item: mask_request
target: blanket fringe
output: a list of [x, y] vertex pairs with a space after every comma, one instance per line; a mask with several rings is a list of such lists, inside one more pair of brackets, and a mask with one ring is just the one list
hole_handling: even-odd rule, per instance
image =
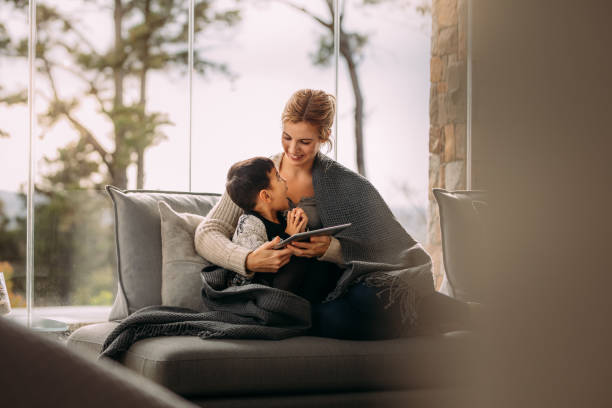
[[417, 292], [413, 286], [412, 286], [398, 275], [394, 275], [384, 272], [380, 272], [365, 277], [363, 281], [367, 286], [381, 288], [377, 295], [379, 298], [388, 293], [388, 302], [385, 308], [387, 309], [397, 301], [400, 305], [401, 318], [402, 324], [408, 323], [410, 327], [415, 326], [418, 316], [416, 308], [418, 297]]

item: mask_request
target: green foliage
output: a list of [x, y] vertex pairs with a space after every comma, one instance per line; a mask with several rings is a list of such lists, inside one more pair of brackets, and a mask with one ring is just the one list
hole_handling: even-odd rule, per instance
[[[38, 104], [44, 109], [37, 119], [44, 136], [61, 123], [68, 123], [74, 130], [76, 138], [44, 159], [44, 173], [37, 180], [37, 197], [35, 209], [34, 254], [35, 264], [35, 297], [37, 306], [73, 304], [110, 304], [116, 284], [113, 271], [115, 267], [113, 225], [109, 200], [101, 190], [104, 184], [127, 185], [127, 167], [141, 161], [147, 149], [165, 139], [167, 127], [174, 125], [166, 113], [150, 110], [146, 91], [151, 72], [172, 70], [186, 72], [188, 56], [188, 2], [175, 0], [124, 0], [118, 9], [110, 2], [88, 2], [89, 6], [99, 7], [100, 14], [112, 19], [114, 26], [121, 30], [110, 29], [108, 45], [102, 48], [90, 41], [88, 31], [79, 15], [63, 13], [54, 3], [38, 4], [36, 57]], [[239, 24], [241, 17], [240, 10], [215, 0], [196, 1], [195, 10], [195, 37], [205, 35], [212, 29], [223, 29]], [[7, 222], [0, 214], [0, 259], [24, 265], [26, 224], [23, 218], [17, 219], [17, 226], [9, 230]], [[11, 37], [5, 21], [0, 21], [0, 57], [5, 58], [26, 58], [28, 54], [28, 39]], [[234, 75], [225, 63], [208, 59], [204, 51], [195, 49], [194, 66], [197, 73], [204, 75], [216, 70], [231, 79]], [[110, 133], [103, 133], [80, 120], [79, 109], [87, 103], [90, 107], [92, 102], [113, 128]], [[26, 18], [28, 0], [0, 0], [0, 6]], [[24, 89], [5, 96], [0, 87], [0, 104], [27, 103], [27, 94]], [[82, 85], [78, 91], [70, 93], [62, 86], [67, 74], [74, 81]], [[15, 279], [15, 291], [24, 289], [23, 280]]]
[[0, 262], [4, 261], [13, 262], [22, 259], [25, 253], [25, 235], [21, 235], [19, 231], [9, 227], [11, 221], [4, 212], [4, 202], [0, 200]]
[[[65, 120], [74, 128], [78, 137], [93, 147], [93, 152], [110, 182], [124, 188], [127, 183], [127, 167], [136, 161], [140, 161], [146, 150], [167, 137], [164, 129], [173, 125], [164, 112], [152, 112], [147, 109], [148, 100], [146, 92], [150, 72], [172, 69], [186, 71], [187, 65], [188, 15], [186, 2], [175, 0], [133, 0], [109, 7], [105, 2], [91, 2], [100, 8], [100, 12], [112, 18], [116, 29], [120, 27], [120, 37], [116, 37], [116, 30], [109, 32], [110, 45], [104, 50], [89, 41], [87, 30], [78, 15], [64, 14], [57, 6], [39, 3], [36, 10], [37, 38], [36, 50], [39, 88], [47, 87], [51, 94], [44, 113], [37, 118], [44, 135], [60, 122]], [[240, 9], [219, 6], [220, 1], [204, 0], [195, 3], [195, 35], [205, 35], [210, 29], [231, 27], [239, 23], [241, 18]], [[110, 144], [102, 141], [107, 136], [79, 121], [76, 112], [85, 98], [91, 98], [113, 126]], [[0, 52], [17, 57], [28, 57], [28, 38], [12, 38], [0, 20]], [[225, 63], [208, 60], [201, 50], [194, 50], [194, 70], [203, 75], [215, 70], [231, 78], [235, 77]], [[84, 92], [66, 96], [57, 78], [60, 71], [68, 73], [76, 80], [86, 85]], [[0, 103], [25, 103], [24, 92], [0, 97]], [[12, 5], [13, 11], [27, 13], [27, 1], [4, 0], [4, 5]], [[127, 102], [128, 96], [133, 94], [138, 91], [138, 97]], [[114, 151], [107, 151], [101, 146], [114, 145]]]

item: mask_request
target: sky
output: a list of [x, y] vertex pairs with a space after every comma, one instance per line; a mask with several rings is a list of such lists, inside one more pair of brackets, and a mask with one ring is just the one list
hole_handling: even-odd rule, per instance
[[[228, 166], [237, 161], [257, 155], [268, 156], [280, 151], [280, 117], [284, 104], [294, 90], [307, 87], [334, 92], [334, 65], [324, 68], [312, 66], [309, 54], [314, 52], [322, 28], [310, 18], [277, 2], [243, 2], [243, 19], [236, 28], [208, 33], [206, 38], [198, 38], [195, 46], [202, 49], [209, 59], [226, 63], [238, 77], [232, 82], [222, 75], [194, 76], [191, 154], [189, 150], [187, 77], [184, 73], [167, 71], [152, 74], [148, 89], [150, 111], [166, 112], [174, 124], [165, 128], [169, 139], [148, 150], [145, 160], [145, 188], [167, 190], [188, 190], [191, 172], [191, 191], [222, 192]], [[428, 178], [430, 18], [418, 15], [414, 10], [385, 5], [362, 7], [349, 1], [346, 7], [345, 28], [370, 34], [370, 41], [358, 70], [365, 99], [365, 144], [367, 176], [391, 206], [402, 206], [407, 202], [397, 188], [406, 183], [417, 195], [417, 202], [425, 206]], [[0, 138], [0, 190], [16, 191], [27, 178], [27, 109], [23, 107], [0, 107], [0, 129], [10, 132], [11, 138]], [[339, 71], [338, 114], [338, 161], [355, 170], [352, 114], [353, 97], [346, 67], [342, 64]], [[109, 45], [112, 22], [110, 13], [104, 19], [90, 4], [52, 1], [63, 10], [79, 14], [91, 41], [102, 50]], [[53, 156], [57, 148], [74, 139], [74, 132], [66, 122], [60, 122], [47, 135], [35, 139], [36, 175], [44, 170], [41, 156]], [[0, 85], [9, 90], [27, 85], [27, 65], [0, 57]], [[96, 105], [84, 99], [77, 114], [82, 121], [102, 135], [110, 133], [111, 126], [96, 111]], [[58, 76], [63, 95], [71, 95], [83, 86], [66, 74]], [[300, 2], [326, 18], [323, 0]], [[35, 109], [39, 115], [45, 106], [45, 89], [38, 89]], [[28, 30], [25, 21], [13, 18], [10, 30], [24, 33]], [[135, 188], [135, 169], [131, 168], [130, 188]], [[112, 149], [109, 137], [102, 140], [107, 148]], [[0, 18], [5, 19], [5, 11], [0, 10]]]

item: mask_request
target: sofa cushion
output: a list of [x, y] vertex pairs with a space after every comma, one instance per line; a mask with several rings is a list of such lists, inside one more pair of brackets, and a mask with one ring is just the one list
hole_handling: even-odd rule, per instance
[[[202, 339], [195, 337], [158, 337], [137, 341], [122, 357], [121, 362], [128, 367], [184, 396], [207, 396], [274, 393], [327, 392], [406, 389], [425, 388], [457, 384], [465, 378], [470, 359], [468, 352], [473, 333], [462, 331], [433, 336], [424, 336], [378, 341], [354, 341], [304, 336], [275, 341], [268, 340]], [[113, 322], [79, 328], [68, 340], [68, 346], [96, 357], [106, 336], [117, 325]]]
[[194, 241], [194, 234], [197, 227], [205, 218], [200, 215], [185, 213], [176, 213], [166, 202], [158, 202], [161, 221], [162, 265], [162, 276], [161, 299], [163, 305], [183, 307], [199, 311], [204, 311], [204, 305], [201, 294], [202, 282], [201, 272], [205, 264], [204, 260], [196, 251]]
[[486, 250], [485, 221], [488, 208], [486, 192], [477, 190], [471, 191], [447, 191], [443, 189], [434, 189], [433, 192], [439, 207], [444, 264], [446, 275], [455, 297], [462, 300], [483, 302], [483, 291], [484, 275], [485, 271], [483, 259]]
[[114, 205], [115, 230], [117, 261], [118, 285], [117, 295], [108, 320], [121, 319], [143, 307], [162, 304], [161, 292], [162, 282], [162, 261], [160, 215], [158, 205], [159, 201], [167, 202], [174, 211], [205, 215], [219, 199], [219, 194], [169, 192], [140, 190], [124, 191], [112, 186], [106, 187]]

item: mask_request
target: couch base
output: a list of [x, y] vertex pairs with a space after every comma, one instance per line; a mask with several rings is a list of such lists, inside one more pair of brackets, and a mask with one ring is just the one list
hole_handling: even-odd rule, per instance
[[259, 407], [274, 408], [283, 408], [287, 407], [296, 408], [336, 408], [340, 407], [361, 408], [390, 408], [417, 407], [421, 408], [436, 407], [461, 407], [468, 402], [469, 394], [466, 388], [457, 387], [442, 389], [427, 389], [404, 391], [349, 392], [342, 393], [280, 395], [230, 398], [226, 397], [220, 398], [193, 399], [189, 401], [202, 407], [215, 408], [255, 408]]
[[[320, 408], [327, 406], [406, 406], [405, 401], [434, 399], [448, 394], [446, 390], [453, 389], [464, 384], [469, 366], [474, 332], [453, 332], [441, 335], [374, 341], [352, 341], [303, 336], [278, 341], [217, 339], [203, 340], [196, 337], [163, 337], [144, 339], [135, 343], [120, 360], [125, 366], [198, 404], [209, 406], [293, 406], [316, 406]], [[84, 354], [87, 358], [95, 360], [108, 333], [117, 326], [115, 322], [82, 327], [73, 333], [67, 343], [68, 347]]]

